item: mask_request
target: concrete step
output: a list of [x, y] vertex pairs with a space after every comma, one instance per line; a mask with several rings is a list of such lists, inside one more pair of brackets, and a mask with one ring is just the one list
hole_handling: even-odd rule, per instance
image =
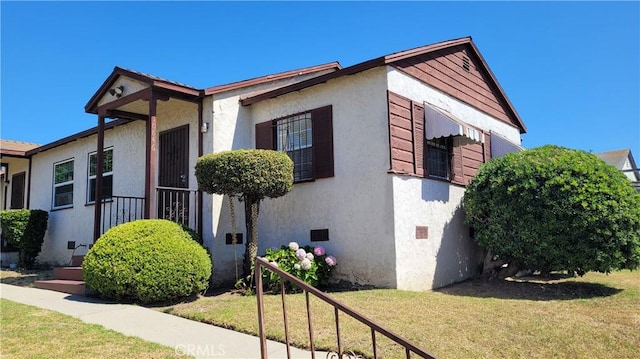
[[84, 259], [84, 255], [73, 255], [72, 257], [72, 261], [71, 266], [75, 267], [79, 267], [82, 266], [82, 263]]
[[69, 280], [53, 279], [55, 280], [35, 281], [34, 284], [34, 288], [44, 289], [66, 293], [78, 295], [83, 295], [83, 296], [87, 294], [87, 290], [85, 282], [81, 281]]
[[53, 267], [53, 279], [68, 280], [83, 281], [83, 276], [82, 267]]

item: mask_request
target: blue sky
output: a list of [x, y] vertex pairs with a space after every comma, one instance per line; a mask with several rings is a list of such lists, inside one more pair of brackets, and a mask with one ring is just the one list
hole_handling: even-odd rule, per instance
[[523, 144], [527, 149], [549, 143], [595, 152], [631, 148], [640, 163], [640, 2], [348, 2], [313, 3], [307, 2], [247, 3], [191, 2], [1, 2], [1, 137], [45, 144], [96, 125], [97, 117], [84, 113], [83, 107], [116, 65], [152, 74], [201, 88], [338, 60], [344, 67], [390, 53], [458, 37], [471, 36], [528, 128]]

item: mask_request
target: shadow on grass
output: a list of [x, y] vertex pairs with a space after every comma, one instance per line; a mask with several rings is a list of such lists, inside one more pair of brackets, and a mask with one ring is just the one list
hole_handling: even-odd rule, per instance
[[508, 279], [478, 279], [470, 280], [434, 290], [436, 292], [451, 295], [484, 298], [510, 299], [533, 300], [541, 301], [586, 299], [611, 296], [620, 293], [623, 289], [614, 288], [599, 283], [579, 282], [570, 280], [566, 281], [557, 281], [561, 278], [550, 278], [526, 277], [528, 278]]

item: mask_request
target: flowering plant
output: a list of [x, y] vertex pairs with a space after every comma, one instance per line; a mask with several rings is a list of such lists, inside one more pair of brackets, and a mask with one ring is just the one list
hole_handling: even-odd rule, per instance
[[[291, 242], [286, 246], [282, 246], [278, 248], [267, 249], [266, 253], [263, 257], [273, 264], [274, 263], [281, 269], [287, 272], [313, 286], [319, 286], [326, 285], [337, 262], [336, 258], [327, 254], [325, 249], [321, 246], [312, 247], [310, 246], [300, 246], [295, 242]], [[279, 276], [266, 270], [263, 275], [264, 281], [268, 288], [276, 292], [279, 291]], [[292, 291], [296, 289], [288, 285], [287, 290]]]

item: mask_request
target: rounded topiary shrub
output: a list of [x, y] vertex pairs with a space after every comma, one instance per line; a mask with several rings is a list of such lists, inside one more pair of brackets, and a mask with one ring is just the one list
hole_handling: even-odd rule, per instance
[[178, 224], [165, 220], [139, 220], [114, 227], [100, 237], [86, 255], [83, 264], [84, 279], [88, 286], [103, 297], [116, 300], [136, 301], [147, 303], [169, 301], [197, 293], [207, 288], [212, 269], [211, 259], [205, 248], [196, 242], [189, 233]]

